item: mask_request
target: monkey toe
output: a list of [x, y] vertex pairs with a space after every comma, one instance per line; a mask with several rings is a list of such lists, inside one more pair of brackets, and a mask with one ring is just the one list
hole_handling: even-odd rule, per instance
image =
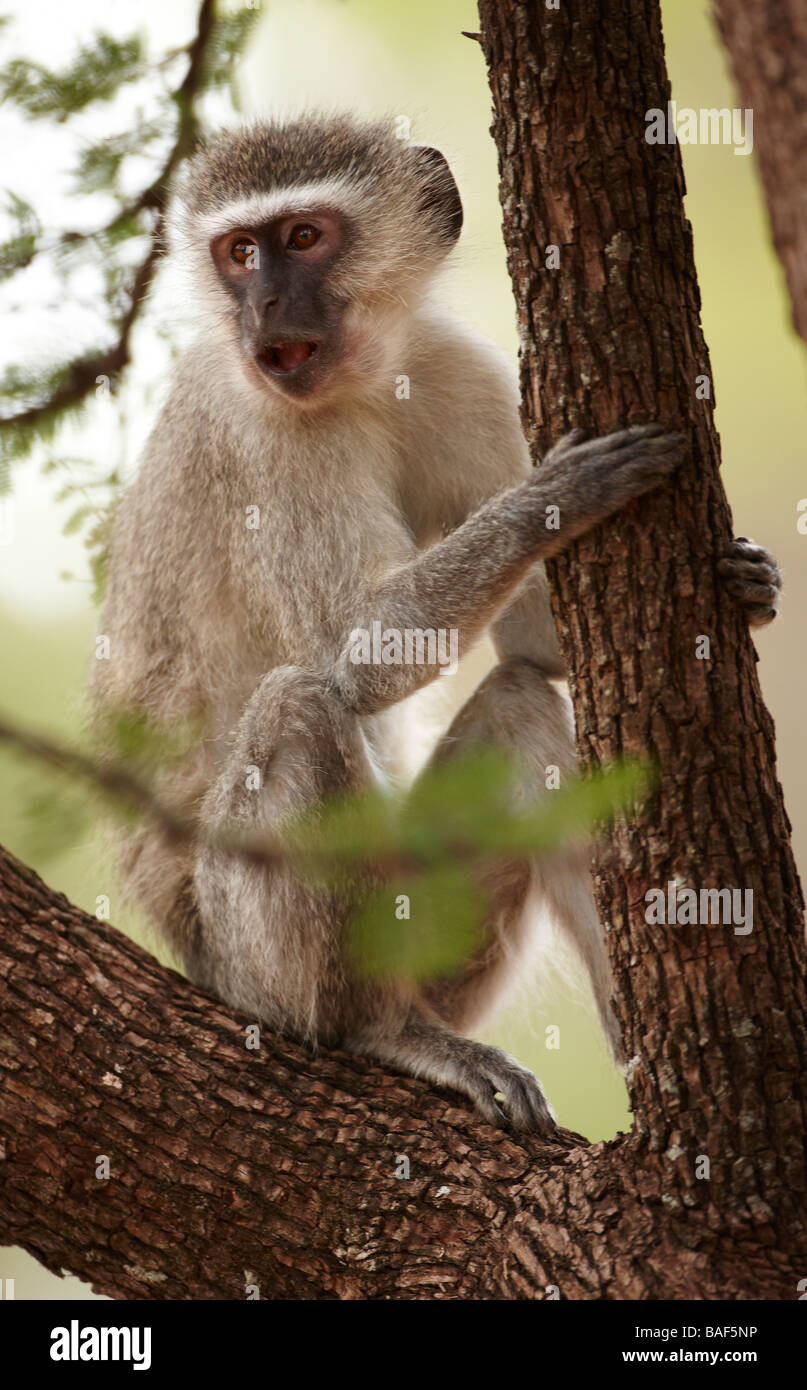
[[718, 570], [724, 581], [727, 592], [743, 606], [750, 626], [765, 626], [778, 615], [778, 599], [782, 584], [782, 577], [775, 558], [764, 548], [745, 537], [738, 537], [730, 546], [727, 554], [718, 561]]
[[[502, 1110], [506, 1123], [518, 1130], [535, 1132], [550, 1135], [557, 1126], [538, 1079], [506, 1054], [496, 1049], [486, 1049], [476, 1076], [475, 1100], [482, 1114], [493, 1123], [502, 1124]], [[501, 1108], [496, 1101], [497, 1095], [502, 1097]]]
[[767, 625], [778, 616], [778, 609], [772, 606], [763, 604], [756, 604], [754, 605], [746, 605], [745, 612], [749, 626], [754, 627], [759, 627]]

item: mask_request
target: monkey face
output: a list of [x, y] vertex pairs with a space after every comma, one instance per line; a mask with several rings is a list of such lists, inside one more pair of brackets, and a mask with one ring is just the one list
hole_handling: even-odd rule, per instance
[[213, 239], [211, 251], [217, 271], [237, 310], [241, 347], [250, 376], [288, 397], [302, 402], [322, 392], [327, 383], [332, 383], [349, 356], [345, 317], [348, 300], [339, 287], [340, 274], [354, 239], [348, 218], [332, 209], [308, 208], [304, 212], [292, 213], [258, 225], [237, 228]]
[[463, 204], [445, 158], [432, 147], [406, 144], [391, 122], [361, 122], [352, 118], [309, 115], [290, 122], [261, 124], [220, 136], [190, 161], [166, 222], [176, 267], [190, 275], [194, 310], [217, 331], [224, 325], [254, 386], [297, 405], [314, 405], [335, 395], [362, 393], [388, 379], [400, 355], [414, 311], [460, 234]]

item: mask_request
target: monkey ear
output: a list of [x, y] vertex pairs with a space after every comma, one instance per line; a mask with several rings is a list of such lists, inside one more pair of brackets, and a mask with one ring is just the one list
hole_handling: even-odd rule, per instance
[[433, 215], [448, 247], [453, 246], [459, 237], [463, 222], [463, 209], [458, 189], [446, 159], [436, 148], [425, 146], [413, 146], [412, 151], [422, 184], [421, 205], [424, 211]]

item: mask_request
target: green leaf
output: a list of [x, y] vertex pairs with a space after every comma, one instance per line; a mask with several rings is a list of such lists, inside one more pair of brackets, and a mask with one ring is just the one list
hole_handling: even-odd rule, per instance
[[[487, 911], [478, 877], [482, 863], [542, 856], [558, 851], [591, 833], [591, 829], [636, 806], [652, 786], [652, 770], [636, 761], [570, 778], [561, 789], [545, 792], [535, 804], [524, 806], [525, 790], [514, 761], [494, 749], [462, 760], [452, 760], [423, 774], [403, 801], [397, 802], [378, 789], [332, 804], [297, 825], [294, 843], [316, 854], [315, 867], [303, 858], [301, 867], [312, 878], [352, 896], [362, 868], [365, 880], [389, 878], [371, 894], [349, 931], [349, 949], [355, 970], [374, 978], [426, 979], [457, 968], [479, 945]], [[403, 896], [409, 899], [410, 919], [396, 917], [396, 901]]]
[[[358, 913], [349, 930], [347, 943], [350, 962], [357, 974], [366, 979], [423, 981], [453, 971], [471, 956], [481, 943], [486, 906], [479, 890], [459, 865], [448, 864], [412, 879], [391, 884], [373, 896]], [[398, 914], [408, 909], [408, 920]]]
[[396, 853], [399, 841], [396, 823], [397, 807], [388, 793], [378, 788], [371, 788], [361, 794], [328, 802], [322, 807], [298, 820], [289, 832], [290, 842], [298, 849], [336, 860], [367, 861], [379, 856]]
[[457, 845], [477, 846], [484, 843], [503, 817], [508, 817], [517, 777], [515, 762], [500, 750], [488, 748], [462, 759], [453, 758], [425, 771], [415, 782], [403, 804], [401, 812], [401, 851], [429, 860]]
[[202, 86], [207, 89], [228, 84], [234, 91], [235, 64], [261, 14], [260, 8], [250, 9], [244, 7], [235, 13], [218, 18], [213, 28], [206, 51]]
[[511, 851], [519, 855], [547, 854], [579, 841], [596, 827], [610, 822], [616, 815], [633, 807], [648, 794], [654, 778], [647, 764], [624, 762], [605, 770], [598, 770], [572, 778], [527, 810], [505, 813], [490, 828], [481, 828], [476, 840], [476, 847], [483, 852], [501, 854]]
[[13, 102], [33, 118], [52, 117], [61, 122], [96, 101], [111, 99], [123, 84], [141, 76], [145, 70], [143, 41], [137, 34], [121, 40], [100, 32], [91, 44], [81, 47], [68, 67], [59, 72], [22, 59], [10, 61], [0, 72], [0, 99]]
[[85, 504], [72, 513], [65, 523], [62, 529], [65, 536], [73, 535], [79, 531], [87, 517], [95, 514], [96, 508], [90, 504]]
[[202, 736], [202, 720], [197, 714], [191, 714], [168, 724], [156, 722], [140, 710], [119, 707], [107, 711], [96, 727], [97, 735], [103, 746], [114, 755], [117, 760], [137, 773], [156, 773], [183, 759]]
[[149, 122], [139, 121], [133, 129], [113, 136], [108, 136], [98, 142], [85, 145], [80, 154], [74, 175], [76, 191], [82, 193], [101, 191], [108, 192], [114, 190], [124, 161], [131, 156], [141, 157], [156, 142], [166, 140], [166, 125], [162, 119]]
[[31, 263], [36, 252], [37, 241], [41, 233], [41, 228], [32, 206], [12, 192], [7, 192], [5, 213], [18, 224], [12, 237], [0, 244], [0, 280], [6, 279]]
[[105, 597], [108, 583], [109, 553], [114, 516], [120, 500], [119, 490], [119, 480], [116, 473], [112, 473], [109, 479], [113, 492], [109, 503], [101, 512], [85, 538], [85, 544], [89, 552], [89, 558], [93, 584], [93, 598], [95, 603], [100, 605]]

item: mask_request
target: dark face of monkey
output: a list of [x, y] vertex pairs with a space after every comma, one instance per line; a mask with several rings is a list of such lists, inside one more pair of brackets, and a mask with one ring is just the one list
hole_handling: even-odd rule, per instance
[[436, 150], [398, 140], [391, 122], [363, 123], [352, 119], [310, 116], [286, 123], [260, 125], [219, 137], [190, 163], [173, 226], [177, 241], [206, 287], [212, 270], [216, 290], [210, 302], [218, 321], [223, 308], [236, 333], [243, 363], [253, 384], [300, 404], [313, 403], [384, 377], [397, 358], [398, 325], [407, 323], [420, 296], [459, 236], [463, 206], [445, 158]]
[[335, 286], [335, 272], [356, 240], [348, 219], [334, 209], [315, 208], [304, 217], [284, 216], [260, 225], [226, 233], [213, 241], [211, 249], [219, 275], [239, 305], [241, 344], [248, 361], [290, 395], [298, 398], [312, 395], [343, 359], [347, 348], [343, 317], [350, 301]]

